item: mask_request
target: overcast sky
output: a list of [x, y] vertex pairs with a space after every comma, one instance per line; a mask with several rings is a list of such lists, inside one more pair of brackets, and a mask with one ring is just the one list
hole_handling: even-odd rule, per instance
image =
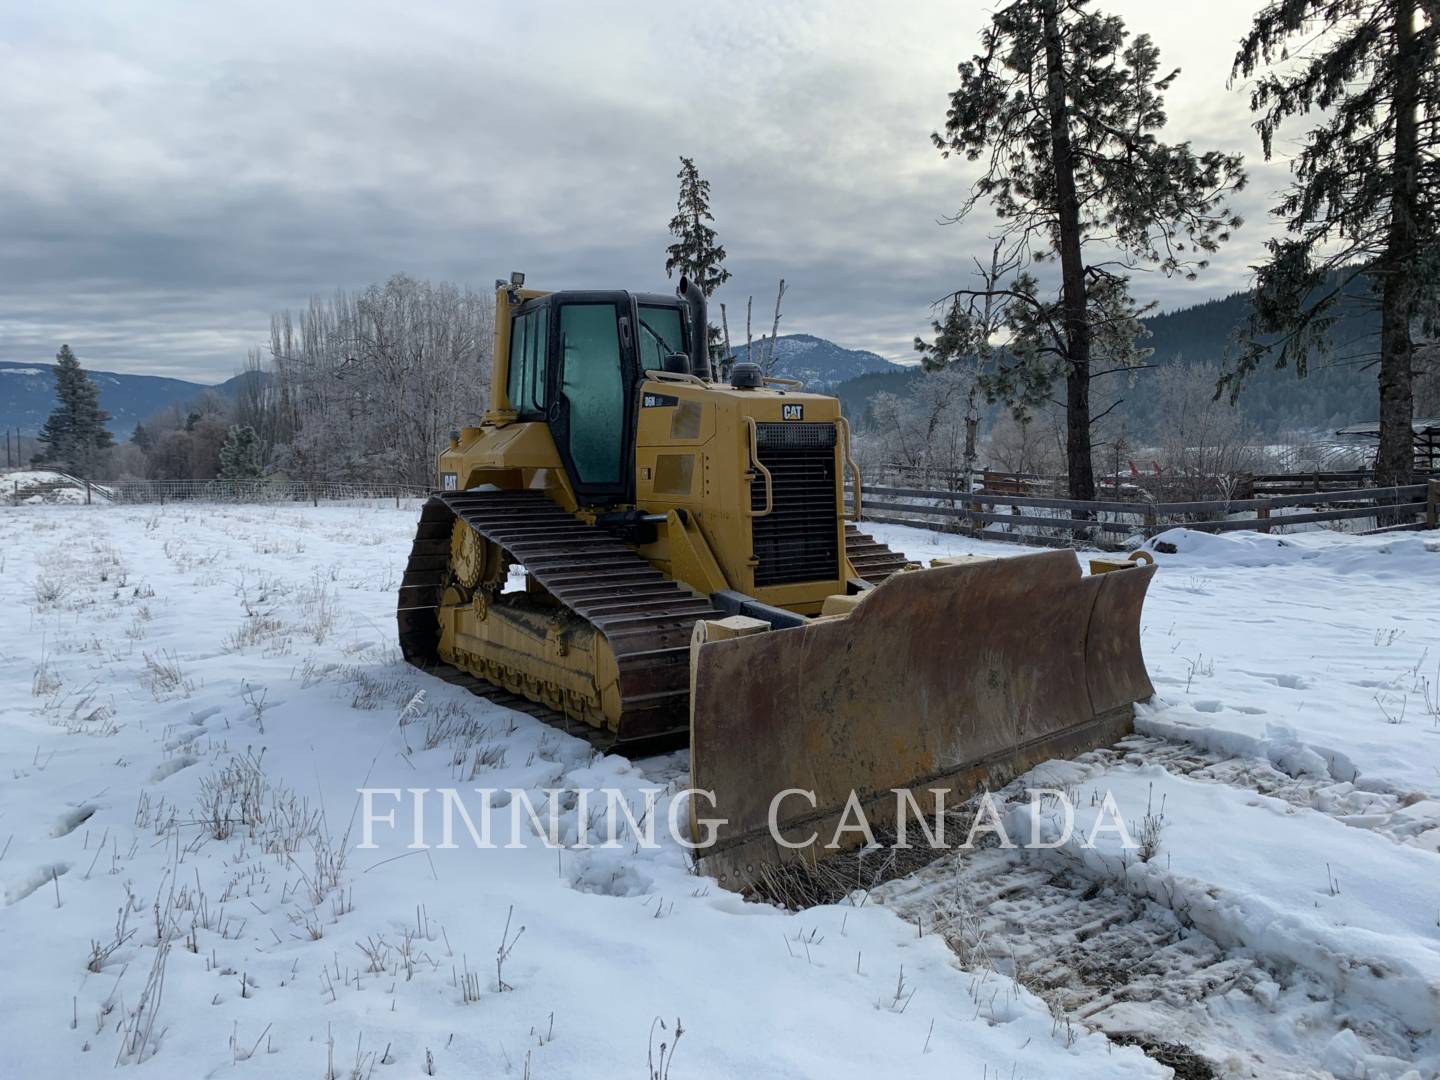
[[[660, 288], [680, 153], [692, 156], [713, 186], [713, 211], [734, 277], [721, 292], [734, 320], [749, 294], [768, 312], [779, 275], [789, 281], [782, 332], [810, 332], [898, 359], [910, 356], [910, 339], [927, 325], [930, 302], [957, 284], [986, 245], [987, 220], [939, 226], [961, 203], [973, 173], [966, 163], [942, 160], [929, 142], [990, 5], [975, 2], [669, 3], [338, 3], [10, 3], [0, 4], [0, 360], [44, 361], [68, 341], [88, 367], [216, 381], [235, 373], [248, 349], [267, 340], [269, 313], [341, 287], [359, 287], [399, 271], [489, 288], [494, 278], [522, 268], [534, 286]], [[1159, 43], [1164, 64], [1184, 69], [1169, 97], [1169, 140], [1247, 153], [1253, 184], [1237, 204], [1248, 224], [1196, 284], [1144, 277], [1135, 292], [1172, 308], [1241, 288], [1271, 226], [1266, 214], [1284, 167], [1261, 165], [1243, 94], [1224, 85], [1236, 45], [1256, 0], [1209, 0], [1205, 5], [1099, 0]]]

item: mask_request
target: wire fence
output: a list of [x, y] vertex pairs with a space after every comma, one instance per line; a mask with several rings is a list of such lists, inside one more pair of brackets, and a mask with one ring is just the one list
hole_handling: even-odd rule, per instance
[[317, 507], [321, 502], [365, 500], [392, 500], [398, 506], [404, 501], [422, 499], [430, 492], [425, 486], [387, 483], [282, 481], [270, 479], [250, 480], [129, 480], [100, 484], [57, 473], [52, 478], [36, 481], [10, 480], [6, 494], [12, 503], [53, 501], [92, 504], [163, 504], [175, 502], [240, 503], [309, 503]]

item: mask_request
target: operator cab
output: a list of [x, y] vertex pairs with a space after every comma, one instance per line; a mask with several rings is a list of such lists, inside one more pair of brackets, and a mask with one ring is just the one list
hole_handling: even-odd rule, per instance
[[[577, 495], [594, 504], [628, 501], [632, 497], [637, 393], [646, 371], [661, 370], [709, 376], [709, 363], [704, 331], [696, 335], [695, 305], [680, 296], [622, 291], [563, 291], [529, 299], [511, 309], [507, 395], [520, 421], [544, 421], [549, 427]], [[703, 298], [699, 303], [701, 327], [705, 326]]]

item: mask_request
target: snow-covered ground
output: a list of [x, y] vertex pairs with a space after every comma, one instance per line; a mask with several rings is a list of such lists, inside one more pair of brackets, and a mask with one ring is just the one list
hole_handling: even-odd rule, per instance
[[[0, 1077], [87, 1077], [118, 1062], [157, 1077], [643, 1076], [675, 1055], [669, 1077], [1165, 1077], [1170, 1069], [1101, 1031], [1194, 1046], [1237, 1076], [1433, 1077], [1440, 1066], [1440, 717], [1440, 550], [1424, 533], [1385, 538], [1171, 534], [1145, 613], [1144, 648], [1160, 696], [1125, 746], [1036, 770], [1047, 783], [1074, 791], [1084, 820], [1093, 794], [1110, 789], [1134, 830], [1163, 812], [1150, 861], [1100, 847], [955, 854], [865, 897], [796, 913], [742, 901], [692, 873], [679, 847], [599, 849], [411, 849], [408, 830], [375, 830], [375, 848], [361, 849], [356, 787], [518, 789], [596, 787], [683, 787], [683, 758], [630, 763], [403, 666], [393, 647], [393, 604], [416, 512], [383, 505], [309, 508], [172, 505], [167, 507], [0, 507], [0, 968], [8, 976], [0, 1024]], [[876, 536], [920, 559], [966, 550], [1013, 556], [1024, 549], [877, 525]]]
[[[1146, 606], [1141, 638], [1159, 700], [1139, 708], [1137, 740], [1073, 763], [1049, 763], [1012, 786], [1018, 796], [1035, 784], [1069, 789], [1083, 808], [1110, 791], [1131, 822], [1160, 817], [1158, 853], [1147, 862], [1101, 844], [1091, 852], [1073, 841], [1053, 852], [955, 854], [876, 897], [942, 931], [988, 941], [984, 951], [1000, 971], [1072, 999], [1089, 1022], [1110, 1031], [1164, 1033], [1247, 1076], [1401, 1076], [1414, 1066], [1427, 1078], [1440, 1072], [1440, 712], [1440, 538], [1423, 533], [1360, 538], [1318, 530], [1280, 538], [1247, 533], [1214, 536], [1176, 529], [1156, 539], [1179, 550], [1163, 555]], [[878, 528], [879, 538], [927, 558], [977, 548], [958, 538]], [[1078, 878], [1062, 903], [1036, 904], [1025, 885], [1039, 871]], [[1152, 963], [1135, 983], [1086, 967], [1134, 965]], [[1068, 951], [1067, 970], [1026, 972], [1026, 965]], [[1116, 924], [1144, 942], [1105, 940]], [[1174, 956], [1159, 956], [1176, 940], [1185, 945]], [[1034, 952], [1023, 961], [1006, 949]]]

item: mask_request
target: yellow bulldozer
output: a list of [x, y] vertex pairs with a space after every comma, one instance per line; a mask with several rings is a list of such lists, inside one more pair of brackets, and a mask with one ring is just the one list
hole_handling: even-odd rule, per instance
[[857, 798], [873, 828], [893, 817], [896, 790], [957, 802], [1041, 762], [1113, 742], [1133, 727], [1133, 703], [1153, 693], [1139, 649], [1140, 612], [1153, 565], [1083, 577], [1073, 552], [1057, 551], [999, 559], [960, 557], [921, 568], [859, 530], [863, 488], [839, 402], [739, 361], [723, 380], [712, 370], [705, 297], [684, 278], [674, 295], [609, 291], [540, 292], [517, 275], [497, 284], [491, 404], [480, 425], [454, 432], [438, 459], [439, 485], [423, 509], [398, 596], [399, 639], [405, 659], [490, 698], [586, 734], [600, 747], [634, 755], [689, 743], [692, 788], [713, 793], [713, 806], [692, 799], [692, 813], [721, 823], [698, 857], [725, 885], [743, 886], [764, 863], [822, 857], [847, 804]]

